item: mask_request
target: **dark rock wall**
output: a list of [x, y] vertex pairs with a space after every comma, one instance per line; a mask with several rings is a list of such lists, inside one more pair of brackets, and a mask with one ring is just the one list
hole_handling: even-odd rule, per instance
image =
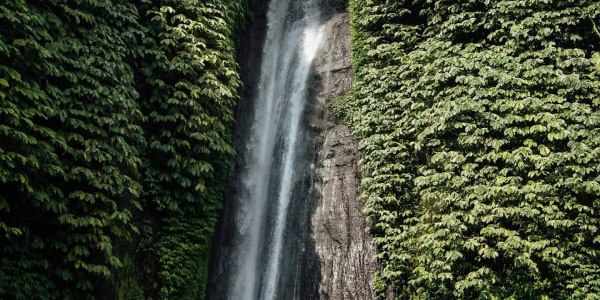
[[[330, 111], [329, 104], [337, 96], [350, 91], [354, 77], [351, 58], [349, 19], [345, 12], [328, 12], [323, 45], [314, 64], [314, 74], [309, 101], [303, 125], [307, 128], [304, 135], [305, 145], [299, 152], [310, 164], [295, 189], [287, 232], [285, 251], [288, 255], [282, 271], [293, 279], [285, 281], [293, 286], [282, 285], [289, 299], [373, 299], [373, 277], [376, 267], [374, 260], [375, 250], [367, 233], [365, 219], [362, 213], [362, 204], [358, 199], [358, 185], [360, 181], [360, 172], [357, 164], [360, 154], [348, 128], [338, 123]], [[240, 92], [242, 97], [237, 112], [237, 122], [234, 141], [237, 152], [243, 151], [244, 140], [252, 118], [253, 100], [259, 72], [266, 22], [267, 0], [256, 0], [252, 9], [254, 16], [252, 24], [241, 34], [238, 56], [244, 87]], [[208, 290], [208, 299], [223, 299], [228, 287], [225, 276], [227, 263], [217, 259], [231, 248], [227, 237], [234, 229], [231, 220], [234, 210], [232, 198], [235, 193], [234, 175], [244, 163], [239, 156], [232, 166], [229, 189], [226, 194], [223, 211], [214, 239]]]
[[315, 241], [320, 267], [320, 276], [319, 293], [321, 299], [373, 299], [374, 295], [372, 282], [376, 267], [374, 259], [375, 249], [371, 242], [371, 237], [367, 234], [365, 218], [362, 212], [362, 203], [358, 198], [358, 185], [360, 181], [360, 172], [357, 164], [360, 157], [357, 144], [352, 138], [350, 130], [336, 121], [328, 107], [332, 99], [350, 91], [354, 77], [354, 72], [352, 68], [349, 21], [347, 13], [338, 13], [331, 16], [326, 24], [324, 42], [315, 64], [315, 82], [317, 110], [313, 124], [321, 128], [319, 138], [322, 142], [314, 162], [315, 178], [314, 187], [318, 193], [316, 209], [312, 216], [312, 235]]

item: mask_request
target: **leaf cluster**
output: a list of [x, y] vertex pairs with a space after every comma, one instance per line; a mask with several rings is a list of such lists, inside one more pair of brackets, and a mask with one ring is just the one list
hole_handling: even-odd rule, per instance
[[208, 269], [209, 243], [217, 221], [230, 160], [234, 154], [231, 138], [237, 94], [240, 83], [235, 56], [234, 33], [246, 10], [245, 1], [188, 1], [141, 1], [139, 5], [141, 11], [147, 12], [141, 18], [143, 30], [142, 51], [139, 62], [140, 79], [139, 84], [142, 95], [141, 107], [145, 118], [143, 125], [147, 144], [143, 157], [143, 197], [147, 214], [153, 216], [146, 240], [147, 247], [141, 249], [146, 255], [157, 259], [147, 262], [147, 277], [157, 276], [152, 293], [159, 299], [194, 299], [204, 294]]
[[110, 296], [110, 283], [115, 283], [118, 297], [133, 298], [133, 294], [122, 291], [123, 287], [132, 287], [136, 297], [191, 299], [203, 294], [208, 256], [208, 245], [216, 220], [229, 161], [233, 153], [230, 137], [239, 80], [234, 55], [234, 32], [246, 11], [245, 1], [139, 1], [54, 0], [42, 1], [13, 0], [0, 3], [0, 299], [84, 299]]
[[595, 1], [532, 0], [528, 1], [481, 0], [443, 1], [419, 0], [405, 1], [353, 0], [350, 4], [353, 33], [353, 51], [357, 80], [352, 96], [344, 106], [347, 114], [344, 118], [351, 124], [365, 154], [361, 164], [367, 175], [362, 182], [362, 196], [366, 201], [365, 208], [384, 268], [378, 279], [394, 286], [396, 298], [440, 299], [509, 298], [597, 299], [600, 292], [600, 83], [597, 61], [600, 39], [594, 32], [592, 20], [599, 21], [600, 5]]
[[137, 171], [141, 165], [140, 150], [143, 140], [140, 124], [142, 116], [137, 100], [133, 69], [124, 59], [132, 54], [128, 45], [137, 29], [133, 17], [136, 7], [127, 3], [85, 1], [77, 5], [63, 1], [29, 2], [18, 0], [0, 4], [0, 153], [0, 237], [1, 241], [0, 296], [20, 299], [43, 298], [88, 298], [97, 282], [111, 275], [111, 269], [122, 265], [112, 249], [116, 239], [128, 238], [132, 203], [141, 190]]

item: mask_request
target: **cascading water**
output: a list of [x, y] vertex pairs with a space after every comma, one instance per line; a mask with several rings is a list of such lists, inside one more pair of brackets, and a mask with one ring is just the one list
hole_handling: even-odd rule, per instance
[[284, 281], [294, 281], [294, 276], [286, 276], [285, 272], [294, 272], [293, 267], [285, 266], [287, 255], [295, 251], [285, 252], [287, 231], [289, 226], [290, 205], [293, 200], [294, 185], [298, 183], [298, 171], [304, 168], [302, 159], [298, 158], [298, 149], [302, 149], [302, 121], [305, 110], [312, 62], [320, 46], [322, 37], [321, 0], [271, 0], [267, 15], [268, 25], [263, 50], [257, 94], [253, 102], [254, 110], [243, 153], [244, 158], [235, 179], [234, 211], [228, 246], [214, 257], [225, 265], [220, 284], [225, 286], [218, 295], [208, 295], [214, 299], [247, 300], [261, 299], [272, 300], [299, 294], [283, 290], [298, 289], [297, 283]]

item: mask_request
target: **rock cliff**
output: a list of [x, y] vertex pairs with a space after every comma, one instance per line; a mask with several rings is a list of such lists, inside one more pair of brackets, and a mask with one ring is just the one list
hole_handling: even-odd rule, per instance
[[[357, 164], [360, 154], [348, 128], [337, 121], [329, 108], [331, 100], [351, 90], [354, 74], [351, 57], [349, 18], [346, 13], [331, 13], [325, 26], [324, 43], [313, 66], [314, 76], [306, 115], [302, 126], [306, 127], [302, 149], [298, 149], [300, 155], [310, 168], [297, 170], [299, 176], [290, 208], [290, 216], [286, 233], [285, 261], [282, 271], [288, 277], [281, 289], [290, 293], [290, 299], [354, 299], [365, 300], [374, 298], [373, 277], [377, 266], [374, 261], [375, 250], [367, 233], [365, 219], [362, 213], [363, 204], [358, 199], [359, 169]], [[241, 92], [243, 100], [238, 107], [237, 124], [234, 141], [238, 153], [244, 153], [244, 138], [249, 137], [248, 130], [250, 126], [257, 81], [256, 70], [260, 64], [262, 39], [266, 26], [264, 13], [267, 1], [259, 0], [254, 5], [255, 17], [254, 22], [241, 36], [241, 49], [238, 55], [245, 87]], [[246, 163], [239, 154], [233, 164], [222, 215], [213, 242], [211, 269], [207, 292], [209, 300], [224, 299], [230, 287], [227, 283], [226, 272], [231, 262], [221, 259], [233, 251], [231, 236], [235, 233], [234, 218], [235, 204], [232, 200], [234, 195], [241, 191], [237, 189], [235, 176]]]
[[363, 206], [358, 197], [358, 187], [360, 176], [358, 165], [359, 154], [357, 144], [352, 138], [350, 130], [335, 119], [329, 108], [330, 102], [336, 97], [348, 92], [351, 88], [354, 77], [354, 71], [352, 67], [349, 23], [349, 19], [346, 13], [333, 14], [325, 26], [324, 42], [314, 66], [315, 74], [315, 119], [310, 123], [320, 127], [320, 146], [313, 165], [315, 175], [314, 188], [318, 197], [315, 210], [312, 216], [312, 233], [320, 265], [320, 276], [319, 291], [320, 299], [374, 299], [373, 278], [376, 267], [374, 260], [375, 250], [366, 231], [366, 222], [361, 210]]

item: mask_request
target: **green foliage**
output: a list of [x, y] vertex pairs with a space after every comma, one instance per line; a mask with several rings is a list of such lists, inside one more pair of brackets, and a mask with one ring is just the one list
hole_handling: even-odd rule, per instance
[[600, 3], [590, 0], [573, 1], [543, 0], [521, 1], [491, 0], [436, 1], [428, 0], [395, 1], [373, 0], [352, 0], [350, 4], [353, 32], [353, 49], [357, 80], [346, 118], [352, 126], [365, 154], [362, 166], [367, 175], [362, 182], [362, 196], [367, 201], [365, 208], [384, 268], [380, 279], [392, 285], [398, 298], [450, 299], [542, 299], [596, 299], [600, 293], [600, 216], [600, 73], [597, 66], [600, 38], [591, 27], [600, 16]]
[[141, 300], [145, 299], [143, 290], [140, 284], [141, 272], [137, 271], [134, 260], [133, 260], [131, 255], [127, 253], [123, 255], [122, 264], [122, 268], [118, 269], [112, 278], [116, 292], [115, 293], [114, 299], [121, 300]]
[[353, 103], [350, 98], [351, 95], [342, 95], [338, 96], [331, 100], [330, 107], [332, 111], [334, 116], [340, 120], [345, 123], [349, 123], [351, 120], [348, 118], [352, 115], [350, 113], [353, 108], [349, 106]]
[[12, 0], [0, 4], [0, 299], [94, 299], [105, 292], [99, 287], [114, 282], [117, 297], [130, 299], [143, 297], [188, 299], [201, 297], [205, 283], [209, 239], [216, 221], [229, 160], [233, 154], [230, 138], [239, 79], [234, 58], [233, 33], [246, 8], [245, 1], [144, 1], [49, 0], [45, 1]]
[[139, 8], [147, 13], [141, 18], [144, 30], [143, 49], [140, 64], [142, 99], [142, 108], [147, 118], [144, 125], [148, 146], [144, 154], [144, 205], [151, 214], [158, 217], [153, 220], [153, 233], [151, 247], [142, 250], [156, 255], [157, 263], [148, 275], [157, 274], [157, 297], [161, 299], [194, 299], [203, 294], [207, 273], [207, 263], [209, 251], [209, 241], [218, 217], [230, 159], [234, 153], [230, 139], [239, 84], [233, 39], [235, 26], [245, 10], [244, 1], [230, 1], [224, 4], [220, 1], [189, 1], [141, 1]]
[[3, 87], [0, 91], [0, 232], [1, 246], [0, 297], [23, 299], [46, 298], [87, 298], [97, 282], [111, 275], [111, 269], [120, 266], [120, 260], [113, 252], [114, 240], [127, 237], [130, 231], [127, 225], [131, 215], [131, 200], [142, 191], [137, 178], [137, 170], [141, 162], [139, 152], [143, 139], [140, 123], [141, 118], [132, 68], [123, 60], [131, 54], [128, 45], [136, 31], [134, 19], [135, 9], [132, 5], [113, 2], [86, 2], [76, 5], [62, 1], [27, 2], [23, 1], [10, 1], [0, 4], [0, 83]]

